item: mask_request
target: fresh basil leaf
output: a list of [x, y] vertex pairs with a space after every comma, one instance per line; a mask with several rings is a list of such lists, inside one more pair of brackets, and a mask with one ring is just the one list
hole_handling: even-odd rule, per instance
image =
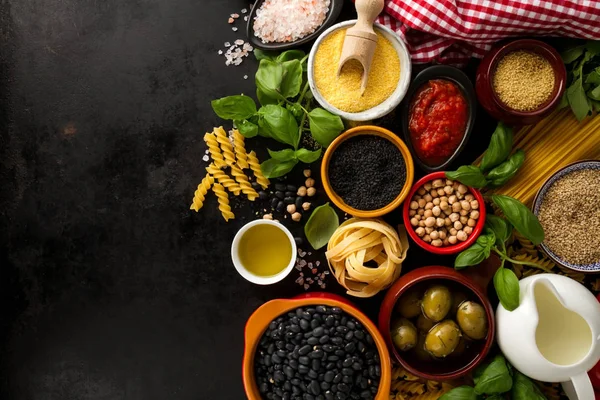
[[284, 75], [281, 83], [280, 88], [281, 95], [285, 98], [291, 98], [297, 96], [299, 93], [302, 81], [302, 67], [300, 61], [296, 60], [291, 60], [283, 63], [282, 64], [284, 71]]
[[600, 101], [592, 100], [591, 101], [594, 111], [599, 112], [600, 112]]
[[573, 62], [579, 58], [584, 53], [585, 49], [585, 45], [581, 45], [567, 50], [561, 53], [561, 57], [564, 63], [565, 64], [569, 64]]
[[487, 396], [486, 396], [485, 400], [505, 400], [505, 397], [503, 395], [499, 394], [493, 394], [495, 395]]
[[305, 236], [313, 248], [317, 250], [326, 245], [333, 234], [339, 226], [339, 219], [337, 214], [333, 208], [327, 203], [314, 209], [304, 228]]
[[512, 400], [545, 400], [547, 399], [536, 385], [528, 378], [524, 375], [518, 371], [515, 371], [514, 384], [512, 388], [511, 395]]
[[266, 59], [272, 61], [277, 57], [276, 53], [271, 51], [267, 51], [256, 48], [254, 51], [255, 58], [259, 61], [263, 59]]
[[493, 133], [488, 147], [482, 159], [480, 167], [482, 171], [487, 171], [495, 167], [505, 161], [511, 152], [513, 140], [513, 135], [512, 128], [507, 126], [500, 122]]
[[261, 164], [261, 170], [264, 176], [268, 178], [275, 178], [283, 176], [290, 172], [294, 167], [297, 163], [297, 160], [281, 161], [272, 158], [265, 161]]
[[562, 96], [558, 106], [558, 109], [562, 109], [567, 107], [569, 106], [569, 102], [566, 91], [565, 91]]
[[600, 68], [596, 68], [596, 69], [586, 75], [584, 83], [589, 84], [591, 84], [600, 85]]
[[292, 60], [302, 60], [305, 56], [306, 55], [304, 51], [300, 50], [289, 50], [282, 52], [278, 57], [277, 55], [276, 61], [280, 62], [284, 62]]
[[480, 398], [475, 392], [474, 388], [469, 386], [461, 386], [452, 389], [441, 396], [438, 400], [476, 400]]
[[525, 153], [522, 149], [518, 149], [514, 154], [510, 156], [508, 160], [502, 163], [490, 171], [487, 176], [487, 179], [489, 182], [490, 187], [499, 187], [503, 185], [509, 181], [517, 172], [522, 165], [525, 159]]
[[476, 385], [474, 389], [475, 393], [482, 395], [484, 394], [488, 395], [505, 393], [511, 389], [513, 383], [505, 358], [501, 355], [497, 355], [489, 364], [482, 368], [476, 373], [478, 377]]
[[507, 220], [514, 226], [516, 230], [532, 242], [533, 244], [538, 245], [544, 240], [544, 231], [537, 217], [521, 202], [511, 197], [503, 195], [492, 195], [492, 200], [502, 211], [506, 217]]
[[255, 124], [245, 119], [240, 121], [238, 120], [234, 120], [235, 125], [238, 130], [244, 137], [249, 138], [255, 137], [258, 133], [258, 126]]
[[266, 59], [261, 59], [258, 69], [255, 76], [255, 82], [258, 89], [267, 97], [274, 99], [281, 99], [280, 87], [284, 76], [284, 69], [282, 64], [277, 62]]
[[587, 49], [587, 56], [588, 54], [590, 59], [595, 56], [600, 55], [600, 41], [594, 40], [588, 40], [585, 45], [586, 51]]
[[481, 188], [486, 187], [487, 181], [480, 168], [470, 165], [460, 166], [456, 171], [449, 171], [445, 172], [445, 176], [449, 179], [455, 180], [460, 182], [468, 186], [476, 188]]
[[296, 155], [294, 150], [292, 149], [286, 149], [279, 151], [273, 151], [269, 149], [268, 148], [268, 152], [272, 159], [274, 159], [278, 161], [285, 161], [296, 160]]
[[494, 245], [496, 241], [496, 237], [494, 232], [492, 230], [488, 230], [488, 233], [484, 234], [482, 234], [477, 238], [476, 243], [482, 246], [484, 254], [484, 259], [487, 259], [490, 255], [491, 249]]
[[587, 96], [594, 100], [600, 101], [600, 84], [593, 89], [587, 92]]
[[304, 112], [301, 106], [297, 103], [287, 103], [285, 107], [292, 113], [298, 122], [300, 122], [304, 113]]
[[298, 125], [294, 117], [286, 108], [276, 105], [267, 105], [260, 108], [258, 112], [261, 117], [259, 121], [259, 128], [264, 131], [266, 135], [280, 142], [296, 147], [299, 136], [299, 132]]
[[581, 67], [578, 70], [579, 74], [573, 83], [568, 88], [566, 92], [572, 110], [578, 120], [579, 121], [583, 120], [591, 111], [591, 105], [582, 84]]
[[477, 265], [486, 259], [486, 248], [481, 244], [476, 242], [468, 248], [460, 253], [458, 255], [455, 260], [454, 267], [455, 269], [459, 270], [469, 266]]
[[520, 290], [518, 278], [512, 270], [502, 267], [496, 271], [493, 280], [494, 286], [499, 299], [503, 307], [509, 311], [512, 311], [518, 308], [520, 299]]
[[310, 131], [313, 139], [323, 147], [327, 147], [341, 132], [344, 128], [343, 122], [339, 116], [334, 115], [327, 111], [321, 108], [315, 108], [308, 114]]
[[492, 214], [486, 215], [485, 226], [493, 231], [496, 237], [496, 245], [501, 245], [501, 243], [505, 243], [509, 239], [512, 232], [512, 227], [510, 223], [503, 218], [497, 216]]
[[214, 111], [220, 118], [230, 120], [243, 120], [249, 118], [257, 112], [256, 105], [253, 99], [250, 97], [242, 95], [231, 96], [225, 97], [211, 101], [211, 105]]
[[297, 158], [304, 163], [309, 164], [318, 160], [321, 155], [322, 149], [320, 149], [313, 151], [303, 148], [299, 148], [295, 153]]
[[272, 98], [268, 96], [258, 88], [256, 90], [256, 94], [259, 101], [259, 102], [262, 106], [270, 104], [277, 104], [278, 100], [274, 98]]

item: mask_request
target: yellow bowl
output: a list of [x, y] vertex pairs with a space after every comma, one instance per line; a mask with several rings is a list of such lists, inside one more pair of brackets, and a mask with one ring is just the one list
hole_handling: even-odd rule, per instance
[[[369, 125], [355, 127], [348, 130], [335, 139], [326, 150], [321, 167], [321, 178], [323, 186], [328, 196], [335, 205], [345, 212], [351, 215], [362, 218], [373, 218], [382, 216], [396, 209], [404, 200], [407, 196], [413, 183], [414, 173], [414, 166], [412, 157], [405, 143], [396, 135], [390, 131], [380, 127]], [[405, 163], [406, 171], [406, 177], [404, 185], [402, 189], [395, 199], [384, 207], [373, 210], [358, 210], [346, 204], [340, 196], [336, 194], [330, 184], [328, 173], [330, 160], [333, 154], [340, 144], [351, 138], [360, 135], [372, 135], [384, 138], [395, 144], [400, 151]]]

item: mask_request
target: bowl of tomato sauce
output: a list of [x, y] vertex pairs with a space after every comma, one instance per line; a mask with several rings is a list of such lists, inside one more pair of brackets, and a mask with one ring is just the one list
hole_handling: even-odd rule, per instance
[[432, 66], [419, 73], [413, 81], [406, 95], [402, 108], [403, 134], [417, 164], [426, 172], [445, 170], [454, 159], [460, 154], [467, 142], [474, 125], [476, 113], [476, 96], [471, 81], [461, 70], [448, 66]]

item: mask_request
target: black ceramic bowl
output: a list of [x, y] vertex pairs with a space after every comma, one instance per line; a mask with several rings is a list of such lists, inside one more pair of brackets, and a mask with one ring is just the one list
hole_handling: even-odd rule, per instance
[[256, 14], [256, 12], [266, 0], [256, 0], [249, 15], [246, 32], [249, 40], [254, 47], [260, 48], [265, 50], [280, 51], [296, 47], [313, 41], [325, 30], [335, 23], [343, 8], [344, 0], [330, 0], [330, 4], [328, 13], [322, 25], [317, 28], [313, 33], [293, 42], [277, 43], [278, 42], [267, 43], [263, 43], [259, 38], [255, 36], [253, 27]]
[[[415, 78], [411, 84], [405, 97], [401, 107], [401, 113], [402, 129], [405, 143], [409, 146], [415, 162], [420, 168], [427, 172], [433, 172], [447, 169], [448, 165], [459, 155], [465, 146], [468, 140], [474, 125], [476, 114], [476, 95], [472, 84], [469, 78], [460, 70], [454, 67], [437, 65], [429, 67], [420, 72]], [[467, 102], [469, 115], [468, 116], [465, 132], [461, 141], [452, 155], [442, 163], [437, 165], [430, 165], [421, 160], [415, 150], [410, 136], [409, 125], [409, 120], [410, 106], [414, 95], [419, 88], [427, 82], [435, 79], [442, 79], [450, 81], [458, 86]]]

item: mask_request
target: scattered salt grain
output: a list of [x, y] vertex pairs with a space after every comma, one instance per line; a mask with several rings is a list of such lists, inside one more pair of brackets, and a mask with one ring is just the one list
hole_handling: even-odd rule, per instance
[[219, 55], [222, 55], [223, 53], [222, 49], [221, 51], [220, 49], [218, 52]]
[[230, 24], [233, 24], [234, 23], [234, 19], [230, 17], [228, 20], [229, 25]]
[[209, 156], [205, 154], [202, 158], [203, 161], [208, 162], [210, 158], [209, 157]]
[[317, 267], [320, 266], [320, 261], [316, 261], [315, 264]]
[[303, 286], [305, 290], [308, 290], [310, 286], [308, 284], [304, 284], [304, 286]]
[[243, 14], [247, 13], [248, 10], [245, 8], [244, 7], [241, 11], [242, 15]]
[[245, 75], [244, 74], [243, 79], [247, 80], [245, 79], [248, 79], [248, 75]]
[[244, 45], [244, 40], [240, 39], [236, 39], [238, 40], [235, 40], [234, 44], [239, 46]]
[[232, 15], [231, 13], [231, 18], [237, 19], [238, 17], [239, 19], [239, 14], [235, 13], [233, 13]]
[[300, 257], [304, 257], [306, 254], [306, 252], [300, 249], [298, 249], [298, 254]]
[[231, 45], [231, 43], [229, 42], [225, 42], [224, 45], [226, 47], [230, 47]]
[[236, 27], [232, 27], [232, 31], [234, 31], [234, 32], [238, 30], [238, 28]]
[[243, 19], [244, 21], [248, 21], [248, 16], [244, 16]]

